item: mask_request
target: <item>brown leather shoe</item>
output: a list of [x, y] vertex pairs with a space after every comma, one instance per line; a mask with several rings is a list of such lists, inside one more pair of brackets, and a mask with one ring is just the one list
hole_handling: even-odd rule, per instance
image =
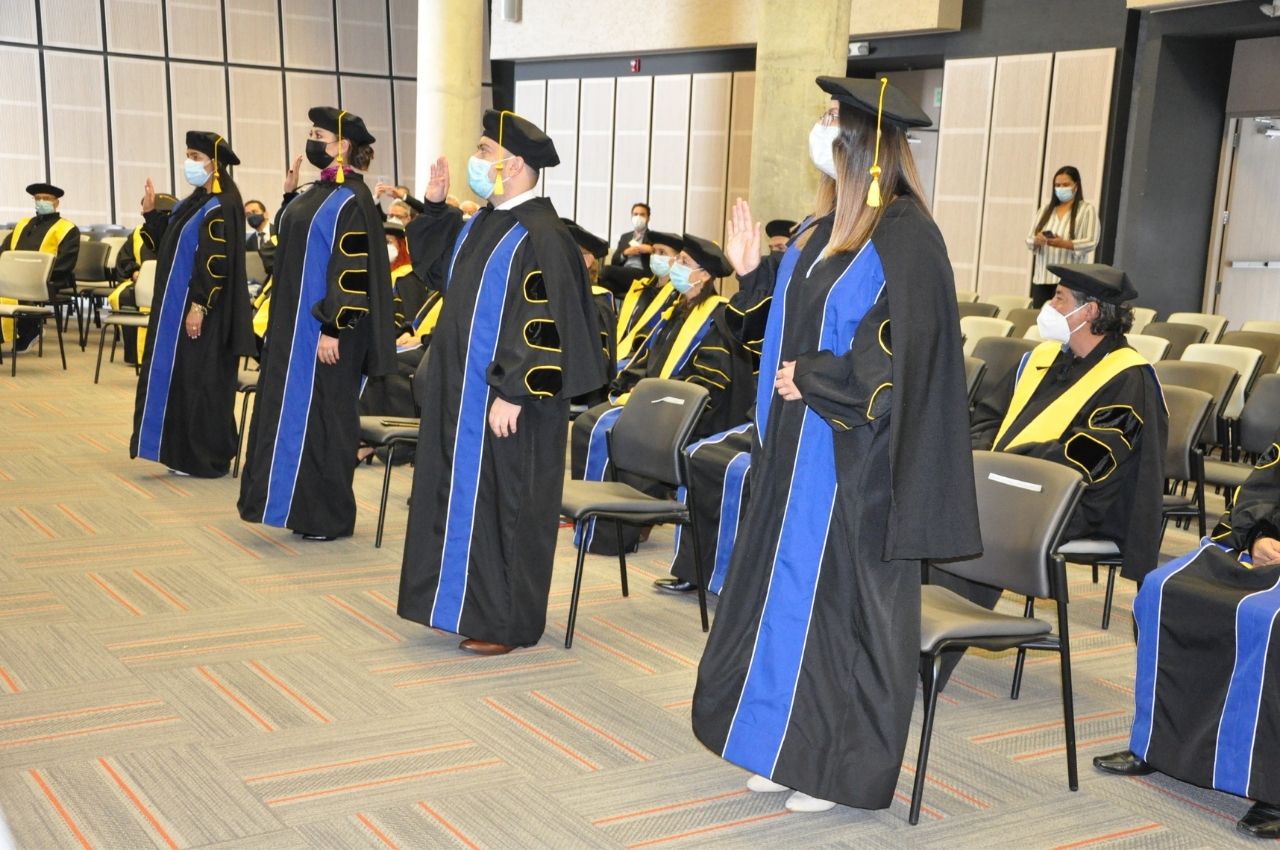
[[511, 652], [515, 647], [503, 644], [472, 639], [465, 639], [459, 643], [459, 649], [479, 655], [488, 656], [504, 655]]

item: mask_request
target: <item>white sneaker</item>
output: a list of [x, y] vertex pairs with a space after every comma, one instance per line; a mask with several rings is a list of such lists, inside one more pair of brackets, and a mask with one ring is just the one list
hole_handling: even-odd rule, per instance
[[785, 802], [785, 808], [792, 812], [815, 813], [828, 811], [836, 806], [834, 802], [816, 798], [799, 791], [794, 791]]
[[754, 792], [761, 793], [773, 793], [793, 790], [786, 786], [776, 783], [764, 776], [757, 774], [753, 774], [748, 780], [746, 784], [748, 789]]
[[172, 468], [168, 468], [168, 472], [173, 475], [183, 477], [191, 477], [191, 474]]

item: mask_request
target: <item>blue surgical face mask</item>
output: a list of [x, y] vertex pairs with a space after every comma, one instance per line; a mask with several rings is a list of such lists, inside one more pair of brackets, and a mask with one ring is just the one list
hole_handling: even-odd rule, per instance
[[205, 163], [189, 159], [184, 160], [184, 176], [188, 183], [194, 187], [202, 187], [209, 181], [210, 174], [205, 168]]
[[1074, 189], [1071, 187], [1057, 186], [1054, 189], [1054, 193], [1056, 198], [1059, 203], [1066, 203], [1072, 200], [1074, 196]]
[[52, 214], [55, 210], [53, 202], [46, 200], [37, 200], [35, 203], [35, 210], [37, 215], [47, 215]]
[[661, 254], [654, 254], [650, 256], [650, 269], [653, 274], [658, 277], [664, 277], [668, 275], [672, 268], [672, 258]]
[[476, 195], [487, 200], [493, 193], [495, 189], [496, 178], [490, 178], [489, 172], [497, 163], [507, 161], [510, 157], [492, 162], [473, 155], [468, 159], [468, 185]]
[[678, 293], [683, 294], [691, 289], [693, 285], [690, 279], [693, 270], [683, 265], [677, 264], [672, 264], [669, 270], [669, 279], [672, 286]]

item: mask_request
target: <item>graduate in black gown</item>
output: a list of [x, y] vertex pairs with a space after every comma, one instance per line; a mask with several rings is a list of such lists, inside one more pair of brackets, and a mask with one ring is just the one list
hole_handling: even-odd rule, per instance
[[[649, 269], [644, 274], [634, 277], [622, 288], [617, 310], [615, 374], [624, 371], [634, 358], [638, 356], [655, 334], [660, 332], [671, 307], [676, 303], [680, 295], [670, 283], [670, 268], [684, 248], [682, 235], [648, 230], [647, 235], [650, 240]], [[601, 276], [615, 274], [626, 267], [612, 265], [601, 268]]]
[[[51, 298], [61, 290], [73, 289], [75, 284], [75, 269], [79, 255], [80, 232], [75, 224], [62, 216], [58, 210], [65, 190], [51, 184], [41, 182], [28, 185], [25, 190], [33, 199], [36, 215], [18, 220], [11, 233], [0, 242], [0, 253], [9, 250], [37, 251], [54, 255], [48, 286]], [[0, 320], [0, 343], [13, 343], [15, 333], [18, 351], [24, 351], [41, 335], [44, 321], [33, 317], [14, 319], [6, 317]]]
[[[145, 221], [132, 231], [118, 253], [115, 271], [119, 283], [108, 296], [107, 303], [113, 311], [138, 309], [134, 288], [143, 262], [157, 259], [157, 246], [146, 231]], [[124, 327], [120, 329], [124, 362], [128, 364], [138, 364], [146, 335], [146, 328]], [[178, 200], [170, 194], [156, 193], [153, 208], [162, 213], [170, 213]]]
[[[421, 349], [415, 345], [415, 320], [435, 293], [429, 290], [414, 272], [408, 248], [403, 224], [388, 220], [383, 225], [392, 281], [397, 352], [396, 370], [390, 374], [368, 380], [360, 399], [360, 414], [408, 418], [417, 417], [417, 412], [410, 384], [414, 370], [421, 355]], [[401, 349], [417, 350], [417, 357], [405, 358]], [[361, 459], [373, 450], [362, 446], [359, 453]]]
[[[612, 375], [615, 371], [616, 351], [617, 300], [613, 292], [598, 283], [603, 269], [602, 260], [608, 252], [608, 243], [567, 218], [561, 218], [580, 250], [587, 273], [600, 329], [601, 353], [606, 374]], [[607, 387], [602, 387], [574, 401], [574, 405], [594, 406], [607, 398]]]
[[331, 107], [313, 107], [308, 114], [313, 123], [306, 158], [321, 171], [321, 179], [297, 195], [298, 158], [290, 169], [278, 227], [269, 318], [261, 361], [261, 371], [239, 500], [242, 519], [290, 529], [308, 539], [328, 540], [353, 534], [357, 510], [352, 485], [359, 438], [359, 394], [363, 378], [384, 375], [395, 369], [392, 288], [379, 211], [361, 173], [372, 162], [374, 139], [359, 116]]
[[[792, 811], [821, 811], [838, 804], [875, 809], [891, 805], [904, 752], [918, 679], [921, 560], [967, 557], [980, 551], [961, 346], [952, 272], [943, 240], [925, 205], [906, 139], [906, 127], [928, 125], [929, 119], [911, 99], [881, 81], [820, 77], [817, 84], [836, 101], [810, 134], [814, 165], [836, 180], [835, 208], [810, 222], [778, 263], [760, 261], [761, 229], [742, 200], [734, 208], [726, 249], [744, 287], [773, 293], [758, 382], [752, 494], [699, 671], [692, 709], [693, 732], [710, 750], [756, 774], [747, 784], [755, 792], [795, 790], [785, 803]], [[883, 103], [883, 140], [876, 107]]]
[[459, 212], [445, 203], [449, 185], [448, 163], [442, 157], [432, 165], [424, 212], [408, 226], [411, 254], [427, 285], [444, 291], [444, 300], [421, 375], [425, 390], [398, 604], [401, 617], [465, 636], [461, 649], [490, 656], [537, 643], [543, 632], [558, 529], [570, 400], [606, 384], [595, 310], [581, 253], [548, 198], [535, 195], [539, 171], [560, 162], [552, 140], [532, 123], [508, 111], [484, 113], [482, 137], [467, 166], [469, 188], [491, 203], [464, 223]]
[[184, 175], [195, 190], [168, 213], [156, 209], [154, 187], [148, 178], [142, 205], [145, 233], [158, 248], [155, 287], [138, 380], [130, 456], [162, 463], [175, 473], [210, 478], [226, 475], [238, 445], [234, 409], [239, 358], [255, 353], [245, 272], [243, 203], [228, 169], [240, 161], [222, 135], [205, 131], [188, 131]]
[[1190, 783], [1257, 800], [1236, 825], [1239, 831], [1257, 838], [1280, 839], [1280, 437], [1260, 457], [1253, 472], [1237, 492], [1232, 508], [1197, 549], [1160, 567], [1147, 576], [1133, 605], [1138, 631], [1135, 686], [1135, 715], [1128, 750], [1094, 758], [1094, 765], [1105, 772], [1131, 776], [1160, 772]]

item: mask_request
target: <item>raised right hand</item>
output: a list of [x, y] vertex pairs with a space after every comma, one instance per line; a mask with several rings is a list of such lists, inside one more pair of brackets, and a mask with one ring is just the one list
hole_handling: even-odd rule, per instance
[[759, 265], [761, 258], [761, 223], [752, 221], [751, 211], [748, 202], [738, 197], [731, 211], [724, 253], [739, 277], [754, 271]]
[[300, 168], [303, 156], [298, 154], [286, 174], [283, 184], [283, 190], [286, 195], [295, 192], [298, 186]]
[[425, 200], [434, 203], [443, 203], [447, 197], [450, 184], [450, 179], [447, 158], [441, 156], [431, 165], [429, 179], [425, 192]]
[[143, 214], [149, 213], [155, 209], [155, 200], [156, 194], [153, 183], [152, 178], [147, 177], [144, 187], [144, 193], [141, 210]]

